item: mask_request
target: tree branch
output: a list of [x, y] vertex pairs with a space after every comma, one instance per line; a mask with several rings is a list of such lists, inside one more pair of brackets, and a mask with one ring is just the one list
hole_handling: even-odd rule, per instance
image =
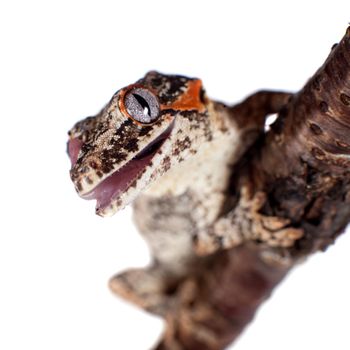
[[[172, 306], [166, 316], [168, 328], [156, 350], [200, 349], [221, 350], [234, 340], [253, 317], [256, 310], [297, 261], [320, 249], [325, 250], [344, 229], [350, 219], [350, 144], [349, 140], [350, 128], [350, 27], [341, 42], [333, 48], [325, 63], [308, 82], [284, 107], [268, 133], [255, 144], [236, 167], [231, 183], [232, 205], [226, 207], [220, 233], [213, 227], [213, 235], [219, 236], [224, 231], [216, 242], [221, 244], [206, 267], [184, 281], [174, 293]], [[238, 246], [234, 244], [237, 234], [244, 238], [244, 243]], [[241, 105], [232, 108], [238, 117], [242, 116]]]

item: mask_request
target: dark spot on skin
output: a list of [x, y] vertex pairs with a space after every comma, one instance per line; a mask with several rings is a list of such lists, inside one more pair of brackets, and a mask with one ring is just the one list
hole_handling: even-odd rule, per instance
[[85, 177], [86, 182], [91, 185], [92, 183], [93, 185], [93, 182], [90, 177]]
[[98, 166], [96, 162], [95, 161], [91, 161], [89, 164], [91, 168], [96, 169], [98, 168]]
[[208, 131], [205, 133], [206, 140], [209, 142], [212, 141], [213, 138], [212, 133], [210, 130], [206, 130]]
[[343, 92], [340, 96], [340, 99], [343, 104], [347, 106], [349, 106], [350, 104], [350, 96], [349, 96], [344, 93]]
[[106, 149], [102, 151], [101, 156], [101, 163], [102, 163], [101, 167], [101, 171], [106, 174], [110, 172], [114, 169], [115, 165], [120, 163], [126, 159], [128, 154], [123, 152], [119, 149], [115, 150], [116, 149]]
[[323, 133], [322, 129], [321, 128], [321, 127], [314, 123], [310, 123], [310, 126], [309, 126], [311, 130], [315, 135], [319, 135]]
[[112, 113], [109, 112], [107, 117], [107, 121], [111, 122], [110, 121], [114, 118], [113, 117]]
[[99, 178], [103, 177], [103, 173], [102, 172], [98, 170], [96, 173], [98, 177], [101, 177]]
[[175, 116], [179, 113], [179, 112], [173, 109], [169, 108], [170, 109], [164, 109], [160, 112], [160, 116], [166, 115]]
[[193, 130], [195, 130], [200, 129], [200, 125], [196, 124], [191, 124], [190, 127], [191, 132]]
[[183, 117], [188, 119], [188, 120], [192, 122], [193, 121], [199, 120], [203, 119], [201, 117], [203, 114], [198, 113], [197, 110], [184, 110], [186, 111], [181, 111], [179, 114]]
[[191, 145], [191, 141], [189, 137], [187, 136], [186, 135], [185, 139], [181, 140], [178, 140], [175, 142], [175, 146], [174, 155], [176, 150], [176, 154], [178, 154], [184, 150], [190, 147]]
[[82, 155], [83, 154], [88, 153], [93, 147], [93, 145], [86, 143], [84, 143], [81, 148]]
[[153, 127], [151, 126], [146, 126], [148, 127], [144, 127], [140, 130], [139, 135], [140, 136], [145, 136], [149, 134], [153, 129]]
[[82, 191], [82, 186], [80, 181], [78, 182], [77, 182], [76, 186], [79, 191]]
[[312, 149], [312, 153], [315, 158], [320, 160], [324, 159], [325, 155], [325, 153], [320, 149], [316, 147], [315, 147]]
[[328, 110], [328, 105], [325, 101], [321, 101], [319, 106], [322, 113], [326, 113]]
[[168, 156], [164, 158], [163, 163], [163, 170], [166, 171], [170, 169], [171, 164], [171, 160], [169, 156]]
[[137, 152], [139, 148], [138, 145], [138, 139], [136, 138], [132, 138], [134, 139], [129, 140], [125, 146], [124, 145], [124, 149], [125, 149], [130, 152]]
[[90, 170], [89, 169], [87, 166], [83, 166], [78, 169], [79, 173], [85, 174], [86, 173]]
[[161, 86], [162, 82], [162, 79], [160, 77], [156, 77], [152, 79], [152, 84], [154, 87], [158, 87]]
[[137, 128], [133, 121], [131, 119], [127, 119], [122, 123], [116, 131], [116, 135], [119, 137], [113, 140], [116, 142], [119, 143], [125, 143], [126, 140], [130, 139], [132, 135], [137, 135]]

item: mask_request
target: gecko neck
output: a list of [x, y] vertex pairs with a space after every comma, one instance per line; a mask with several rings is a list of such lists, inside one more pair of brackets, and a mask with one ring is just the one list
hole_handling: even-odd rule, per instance
[[212, 193], [220, 193], [225, 190], [230, 174], [230, 165], [234, 162], [237, 155], [237, 147], [239, 139], [238, 130], [230, 114], [230, 110], [217, 103], [210, 103], [208, 108], [212, 137], [210, 141], [203, 142], [187, 159], [182, 162], [177, 164], [144, 191], [144, 195], [156, 197], [165, 196], [177, 196], [186, 192], [207, 194]]

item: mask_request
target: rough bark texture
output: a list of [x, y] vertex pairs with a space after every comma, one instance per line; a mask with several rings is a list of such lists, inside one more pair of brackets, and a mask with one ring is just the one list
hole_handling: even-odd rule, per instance
[[[256, 310], [297, 261], [318, 250], [325, 250], [345, 228], [350, 219], [350, 144], [349, 140], [350, 128], [350, 27], [341, 42], [333, 47], [328, 59], [299, 93], [295, 94], [285, 106], [267, 134], [263, 135], [237, 165], [231, 187], [233, 201], [225, 208], [227, 216], [234, 220], [247, 220], [245, 229], [257, 230], [266, 229], [284, 236], [283, 240], [274, 244], [275, 237], [267, 243], [257, 239], [215, 254], [207, 269], [186, 280], [174, 294], [174, 306], [167, 316], [167, 331], [156, 349], [161, 350], [193, 349], [210, 350], [223, 349], [234, 340], [253, 317]], [[244, 212], [250, 211], [249, 220], [236, 214], [244, 203]], [[239, 105], [235, 107], [242, 116], [245, 112]]]

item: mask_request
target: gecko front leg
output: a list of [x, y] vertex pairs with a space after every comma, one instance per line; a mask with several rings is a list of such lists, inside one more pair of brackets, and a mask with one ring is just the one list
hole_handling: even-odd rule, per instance
[[301, 238], [304, 234], [302, 229], [292, 227], [290, 219], [276, 216], [267, 216], [261, 213], [260, 210], [265, 202], [265, 195], [262, 191], [257, 193], [252, 197], [250, 197], [248, 189], [244, 186], [241, 191], [239, 201], [235, 208], [219, 219], [211, 226], [199, 232], [195, 241], [195, 248], [198, 255], [206, 255], [214, 253], [219, 250], [233, 248], [245, 242], [252, 241], [260, 242], [272, 248], [284, 248], [291, 247], [297, 239]]
[[[249, 198], [248, 190], [243, 189], [241, 193], [237, 195], [240, 197], [240, 203], [236, 204], [235, 208], [229, 211], [224, 216], [220, 216], [215, 222], [208, 226], [199, 230], [194, 237], [194, 248], [197, 254], [201, 256], [211, 254], [221, 249], [228, 249], [236, 246], [247, 240], [256, 240], [267, 241], [273, 246], [288, 246], [302, 234], [297, 230], [290, 230], [288, 227], [288, 235], [286, 236], [284, 231], [289, 224], [284, 218], [268, 217], [258, 214], [264, 202], [264, 193], [259, 193], [253, 198]], [[230, 108], [230, 112], [240, 131], [241, 147], [240, 154], [246, 152], [253, 143], [263, 134], [266, 117], [271, 114], [277, 113], [281, 113], [293, 95], [289, 93], [264, 91], [260, 91], [246, 98], [243, 102]], [[256, 222], [260, 223], [259, 227], [250, 227], [252, 222]], [[234, 177], [234, 165], [230, 165], [233, 171], [230, 177]], [[252, 235], [246, 236], [246, 232], [251, 232]], [[259, 220], [254, 221], [258, 216]]]
[[130, 269], [116, 275], [110, 279], [109, 285], [112, 292], [147, 311], [159, 315], [164, 315], [165, 310], [168, 309], [169, 300], [168, 293], [172, 284], [171, 279], [167, 278], [165, 271], [154, 265], [147, 268], [140, 268]]
[[193, 211], [192, 197], [187, 194], [174, 197], [166, 196], [159, 198], [140, 196], [134, 204], [134, 219], [137, 226], [150, 247], [152, 262], [149, 266], [142, 268], [130, 269], [114, 276], [110, 281], [110, 288], [116, 294], [152, 313], [162, 315], [171, 308], [172, 295], [182, 280], [195, 271], [205, 259], [196, 256], [192, 249], [192, 235], [195, 225], [192, 215]]

